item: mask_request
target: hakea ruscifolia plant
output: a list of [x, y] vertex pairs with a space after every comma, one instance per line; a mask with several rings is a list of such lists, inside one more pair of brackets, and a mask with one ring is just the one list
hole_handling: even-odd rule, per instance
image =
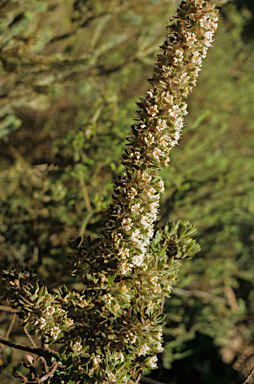
[[63, 383], [110, 383], [137, 383], [144, 368], [156, 368], [157, 353], [162, 351], [162, 332], [163, 320], [162, 309], [164, 296], [169, 295], [176, 280], [180, 260], [198, 251], [199, 247], [191, 237], [196, 231], [188, 222], [172, 223], [162, 229], [155, 231], [155, 224], [158, 217], [160, 193], [164, 191], [163, 179], [157, 175], [161, 168], [169, 164], [171, 149], [178, 143], [184, 123], [183, 117], [187, 114], [187, 105], [183, 100], [195, 86], [202, 62], [212, 41], [213, 35], [217, 27], [218, 15], [214, 7], [205, 0], [188, 0], [182, 2], [176, 16], [176, 22], [169, 26], [166, 39], [161, 47], [163, 53], [158, 58], [153, 77], [149, 80], [152, 85], [145, 97], [140, 100], [126, 149], [122, 156], [122, 163], [125, 167], [125, 173], [115, 181], [112, 203], [105, 212], [105, 225], [98, 239], [85, 238], [69, 243], [73, 250], [71, 257], [73, 272], [84, 285], [82, 292], [74, 290], [70, 291], [65, 287], [51, 294], [29, 272], [5, 271], [2, 277], [4, 284], [2, 296], [9, 299], [10, 303], [20, 310], [20, 317], [32, 326], [35, 333], [48, 338], [50, 344], [59, 343], [61, 347], [58, 353], [47, 347], [48, 357], [58, 362], [58, 368], [54, 370], [54, 375]]

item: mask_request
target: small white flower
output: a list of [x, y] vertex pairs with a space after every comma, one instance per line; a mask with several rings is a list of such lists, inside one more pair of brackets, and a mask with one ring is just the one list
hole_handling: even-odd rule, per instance
[[25, 279], [30, 277], [30, 272], [28, 271], [24, 271], [26, 272], [19, 272], [20, 278], [21, 278]]
[[158, 332], [160, 333], [157, 334], [157, 338], [160, 340], [164, 339], [163, 338], [163, 334], [162, 330]]
[[123, 362], [124, 360], [124, 356], [122, 352], [121, 352], [117, 354], [115, 354], [116, 361], [117, 360], [121, 359], [120, 360], [120, 362]]
[[155, 347], [158, 352], [162, 352], [164, 349], [161, 343], [157, 343], [155, 346]]
[[183, 115], [187, 115], [188, 114], [187, 107], [187, 103], [184, 103], [182, 107], [181, 108], [182, 113]]
[[170, 116], [174, 117], [175, 118], [178, 116], [180, 112], [180, 107], [179, 109], [178, 105], [173, 105], [168, 111]]
[[167, 291], [170, 292], [172, 291], [173, 287], [170, 285], [167, 286]]
[[136, 151], [134, 153], [132, 152], [130, 156], [131, 157], [136, 158], [134, 159], [139, 160], [141, 156], [140, 152]]
[[158, 161], [160, 161], [160, 156], [163, 156], [163, 152], [158, 148], [154, 148], [153, 152], [152, 153], [153, 157]]
[[125, 172], [121, 177], [121, 182], [123, 182], [124, 183], [129, 181], [129, 178], [127, 174]]
[[147, 183], [149, 183], [150, 182], [152, 178], [151, 175], [147, 174], [148, 173], [143, 173], [142, 178], [143, 181]]
[[168, 156], [166, 159], [161, 162], [166, 166], [168, 166], [169, 162], [170, 162], [170, 158]]
[[162, 136], [158, 139], [160, 144], [164, 146], [167, 146], [168, 145], [168, 141], [170, 140], [167, 136], [163, 135], [165, 136]]
[[84, 299], [82, 299], [76, 304], [82, 308], [86, 307], [87, 305], [88, 307], [88, 304], [86, 300]]
[[48, 316], [52, 316], [55, 311], [55, 308], [54, 308], [50, 306], [48, 306], [47, 308], [46, 306], [45, 314]]
[[192, 45], [193, 44], [197, 41], [196, 34], [194, 33], [188, 32], [185, 34], [186, 40], [187, 42]]
[[163, 292], [162, 291], [162, 290], [160, 286], [161, 285], [156, 285], [154, 288], [154, 292], [157, 293]]
[[69, 318], [66, 318], [64, 321], [66, 326], [70, 326], [73, 325], [73, 319]]
[[119, 250], [118, 253], [123, 259], [124, 259], [128, 258], [129, 254], [129, 249], [125, 248], [123, 248]]
[[58, 336], [61, 331], [59, 328], [60, 327], [54, 326], [55, 327], [51, 328], [50, 332], [51, 336], [55, 339], [57, 339]]
[[100, 355], [96, 355], [93, 359], [93, 363], [96, 365], [99, 365], [99, 363], [101, 360]]
[[137, 337], [132, 333], [130, 332], [129, 334], [125, 334], [127, 335], [125, 336], [127, 341], [131, 343], [132, 344], [134, 344], [136, 340]]
[[113, 299], [113, 296], [110, 294], [108, 293], [102, 296], [103, 301], [104, 301], [108, 304], [110, 304]]
[[156, 193], [155, 187], [154, 189], [153, 187], [149, 189], [147, 193], [147, 194], [150, 198], [154, 198]]
[[45, 319], [43, 318], [41, 318], [35, 322], [35, 325], [39, 325], [40, 330], [41, 329], [45, 329], [47, 323]]
[[159, 203], [158, 202], [154, 202], [149, 205], [149, 206], [152, 213], [157, 213], [158, 211]]
[[206, 47], [205, 46], [202, 50], [202, 52], [201, 57], [204, 58], [208, 55], [207, 54], [208, 48]]
[[148, 110], [149, 111], [147, 111], [150, 116], [156, 116], [158, 114], [158, 110], [157, 105], [155, 105], [151, 106]]
[[184, 124], [184, 119], [181, 117], [180, 117], [176, 119], [175, 124], [175, 129], [179, 130], [179, 131], [183, 128]]
[[111, 372], [109, 372], [108, 375], [110, 381], [112, 382], [116, 382], [116, 378], [114, 374]]
[[139, 355], [137, 356], [146, 355], [150, 350], [150, 348], [146, 345], [148, 344], [145, 344], [141, 346], [137, 353]]
[[154, 137], [150, 132], [148, 135], [144, 137], [144, 140], [146, 144], [150, 144], [151, 145], [154, 141]]
[[144, 255], [142, 254], [138, 255], [137, 255], [132, 258], [132, 260], [133, 264], [137, 266], [141, 266], [143, 262]]
[[120, 290], [121, 290], [121, 293], [122, 291], [125, 295], [129, 290], [125, 284], [123, 284]]
[[133, 204], [131, 207], [131, 210], [132, 212], [137, 214], [138, 213], [140, 212], [140, 203], [135, 203], [137, 204]]
[[206, 16], [202, 16], [204, 17], [200, 18], [199, 23], [200, 21], [200, 25], [202, 28], [209, 29], [211, 25], [211, 20]]
[[131, 199], [135, 197], [137, 194], [137, 192], [135, 188], [132, 187], [128, 190], [127, 195], [127, 196], [131, 198]]
[[[148, 230], [147, 234], [150, 239], [153, 235], [154, 231], [154, 230], [152, 226], [151, 225], [148, 229]], [[153, 218], [154, 222], [157, 218], [157, 215], [156, 214]]]
[[158, 279], [158, 276], [152, 276], [150, 279], [150, 280], [153, 284], [157, 284], [156, 283]]
[[165, 191], [164, 182], [162, 179], [159, 181], [159, 188], [160, 192], [164, 192]]
[[173, 99], [174, 99], [172, 94], [166, 94], [168, 95], [164, 96], [164, 101], [169, 104], [172, 105], [173, 105]]
[[205, 33], [205, 42], [204, 42], [206, 46], [207, 47], [211, 46], [211, 42], [213, 41], [212, 39], [213, 35], [213, 32], [209, 31]]
[[147, 309], [152, 309], [153, 308], [155, 304], [153, 302], [149, 302], [147, 307], [149, 308]]
[[161, 131], [165, 129], [169, 129], [168, 128], [166, 121], [159, 118], [158, 121], [157, 126], [156, 124], [156, 129], [159, 131]]
[[146, 128], [146, 127], [145, 123], [141, 120], [140, 121], [139, 126], [142, 130]]
[[140, 232], [137, 228], [134, 232], [132, 232], [131, 236], [131, 240], [135, 242], [139, 242], [140, 236]]
[[80, 342], [76, 341], [75, 341], [72, 347], [72, 348], [76, 353], [80, 351], [82, 348], [82, 344]]
[[127, 260], [126, 260], [120, 264], [120, 272], [124, 275], [131, 270], [131, 268], [129, 264], [127, 264]]
[[123, 235], [121, 233], [115, 232], [111, 234], [111, 236], [116, 245], [118, 245], [123, 238]]
[[154, 90], [151, 89], [147, 91], [148, 96], [151, 98], [153, 98], [154, 94]]
[[140, 220], [141, 225], [145, 228], [147, 228], [151, 225], [149, 217], [145, 216], [142, 216], [141, 221]]
[[200, 56], [194, 56], [191, 58], [191, 62], [194, 64], [201, 66], [202, 64], [202, 60]]
[[125, 231], [129, 231], [131, 228], [132, 224], [133, 224], [131, 219], [129, 218], [123, 218], [122, 223], [123, 228]]
[[[177, 143], [180, 138], [181, 137], [178, 131], [174, 132], [176, 133], [171, 134], [171, 135], [174, 139]], [[171, 144], [175, 145], [175, 143], [173, 143]]]
[[152, 356], [154, 357], [150, 357], [147, 361], [148, 366], [152, 368], [157, 368], [157, 364], [156, 363], [158, 360], [157, 356]]
[[213, 28], [215, 30], [217, 29], [217, 25], [218, 17], [214, 17], [212, 21], [208, 16], [202, 16], [204, 17], [200, 18], [199, 23], [200, 21], [200, 26], [203, 28], [209, 30], [207, 29]]
[[191, 87], [187, 88], [189, 87], [184, 87], [182, 91], [182, 95], [185, 97], [187, 97], [191, 89]]
[[179, 63], [177, 62], [181, 62], [183, 58], [183, 51], [182, 51], [178, 49], [178, 51], [177, 49], [173, 58], [173, 64], [176, 65]]
[[168, 66], [163, 65], [162, 67], [162, 71], [165, 73], [163, 73], [164, 77], [168, 77], [171, 76], [172, 72], [172, 68]]
[[188, 82], [190, 78], [187, 73], [182, 73], [179, 78], [179, 82], [183, 84], [188, 83]]

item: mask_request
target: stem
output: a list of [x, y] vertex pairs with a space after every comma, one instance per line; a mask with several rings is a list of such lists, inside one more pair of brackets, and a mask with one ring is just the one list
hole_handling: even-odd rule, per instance
[[25, 333], [29, 339], [31, 343], [33, 346], [33, 347], [37, 348], [37, 347], [33, 340], [31, 336], [28, 332], [26, 328], [28, 324], [28, 323], [23, 327], [25, 328], [23, 328]]
[[248, 375], [245, 379], [243, 383], [241, 384], [247, 384], [247, 383], [253, 374], [254, 372], [254, 366], [253, 366]]
[[0, 305], [0, 311], [5, 311], [13, 313], [15, 313], [19, 312], [19, 311], [8, 306]]
[[59, 356], [57, 352], [50, 350], [45, 350], [40, 348], [36, 348], [23, 345], [24, 344], [19, 344], [5, 339], [0, 336], [0, 343], [11, 347], [14, 348], [28, 352], [33, 353], [46, 358], [55, 358], [58, 360], [59, 360]]
[[7, 341], [11, 332], [11, 330], [14, 324], [16, 316], [16, 313], [14, 313], [12, 319], [12, 320], [8, 329], [5, 337], [6, 339]]

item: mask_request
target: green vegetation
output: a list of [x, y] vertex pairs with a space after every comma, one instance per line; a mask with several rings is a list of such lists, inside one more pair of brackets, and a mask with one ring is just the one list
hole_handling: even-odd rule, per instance
[[[132, 119], [136, 98], [146, 92], [154, 61], [168, 17], [175, 11], [178, 2], [157, 0], [145, 1], [68, 1], [58, 2], [28, 0], [25, 4], [21, 1], [3, 2], [0, 26], [1, 31], [0, 130], [0, 260], [1, 268], [6, 268], [13, 264], [28, 264], [54, 288], [61, 286], [68, 276], [67, 241], [80, 235], [97, 235], [101, 224], [102, 212], [111, 199], [112, 180], [123, 171], [120, 159]], [[254, 143], [253, 128], [253, 41], [243, 42], [242, 33], [252, 17], [247, 5], [238, 9], [233, 3], [223, 5], [219, 26], [213, 46], [204, 62], [195, 91], [188, 99], [189, 111], [180, 146], [172, 151], [170, 167], [162, 174], [166, 189], [161, 201], [161, 226], [169, 220], [185, 219], [196, 225], [202, 250], [192, 261], [186, 261], [181, 272], [180, 281], [172, 293], [172, 298], [164, 303], [167, 320], [165, 335], [166, 348], [159, 362], [163, 368], [149, 375], [155, 379], [176, 384], [186, 381], [190, 383], [239, 383], [241, 375], [246, 375], [252, 363], [254, 331], [253, 324], [254, 309], [253, 264], [254, 233], [253, 152]], [[20, 381], [12, 378], [12, 370], [21, 370], [19, 361], [23, 356], [3, 346], [1, 381], [5, 384]], [[1, 335], [5, 335], [10, 323], [10, 313], [1, 311]], [[17, 319], [12, 332], [21, 340], [25, 340]], [[75, 278], [70, 277], [67, 283], [70, 288], [78, 286]]]

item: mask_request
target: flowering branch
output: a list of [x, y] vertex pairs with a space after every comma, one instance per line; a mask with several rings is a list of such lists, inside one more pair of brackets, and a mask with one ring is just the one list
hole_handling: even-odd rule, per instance
[[28, 272], [4, 271], [2, 278], [4, 284], [3, 297], [9, 300], [13, 307], [20, 309], [19, 315], [25, 323], [29, 322], [40, 336], [46, 335], [52, 343], [62, 343], [59, 353], [61, 363], [65, 365], [65, 370], [58, 368], [55, 373], [64, 382], [76, 380], [97, 384], [122, 383], [134, 384], [139, 382], [143, 369], [157, 368], [157, 353], [162, 352], [163, 303], [164, 297], [169, 295], [176, 281], [181, 260], [197, 252], [200, 247], [192, 237], [196, 230], [189, 222], [170, 223], [164, 228], [156, 230], [155, 224], [158, 218], [160, 193], [164, 192], [164, 183], [158, 172], [170, 163], [170, 150], [179, 142], [184, 124], [184, 117], [187, 113], [187, 105], [183, 100], [191, 91], [196, 84], [198, 75], [217, 26], [218, 17], [214, 6], [204, 0], [187, 0], [182, 2], [177, 12], [176, 22], [169, 26], [166, 39], [161, 47], [163, 53], [158, 55], [153, 77], [149, 80], [152, 86], [138, 103], [138, 109], [122, 159], [126, 171], [115, 181], [112, 201], [105, 213], [105, 224], [99, 238], [93, 240], [89, 237], [70, 242], [73, 252], [71, 259], [73, 272], [83, 284], [84, 289], [80, 292], [75, 290], [69, 291], [66, 287], [49, 294], [47, 288]]

